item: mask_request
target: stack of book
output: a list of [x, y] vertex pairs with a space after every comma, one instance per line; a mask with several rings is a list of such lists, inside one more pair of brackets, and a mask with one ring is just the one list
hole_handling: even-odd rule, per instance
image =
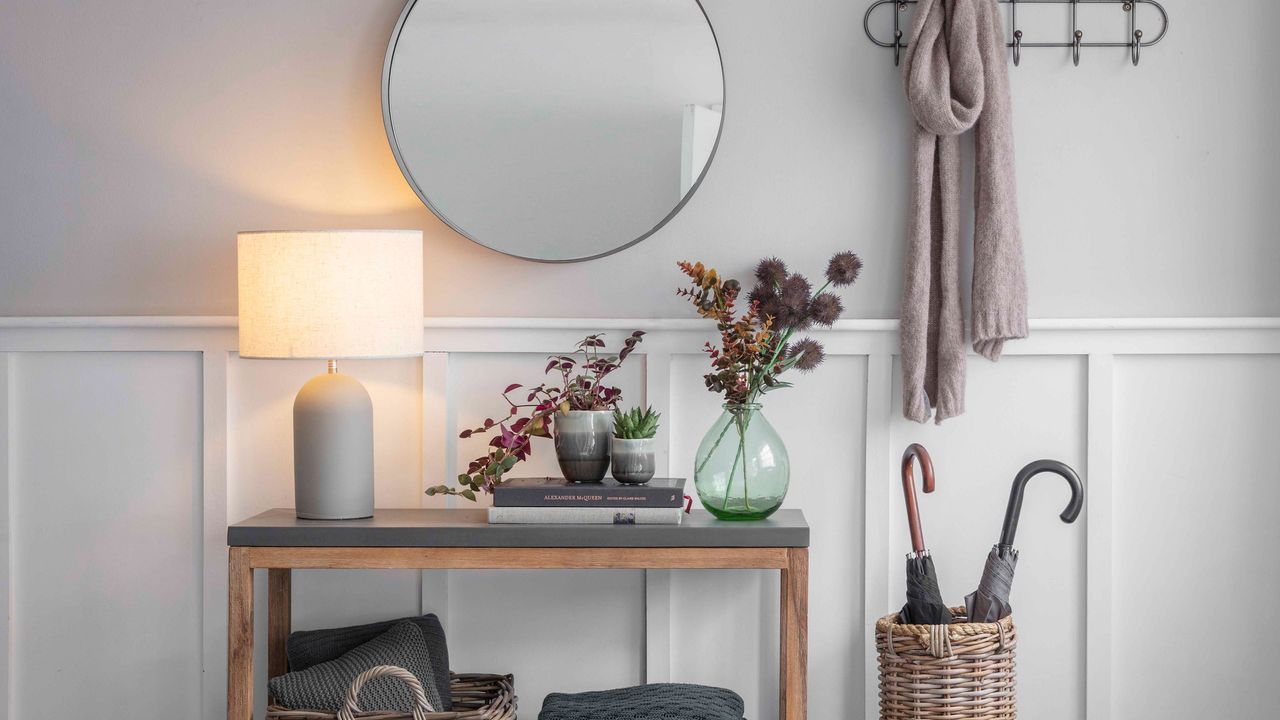
[[644, 484], [623, 484], [609, 477], [599, 483], [574, 483], [561, 478], [540, 477], [536, 478], [515, 478], [504, 481], [493, 492], [493, 505], [488, 512], [489, 522], [495, 524], [625, 524], [629, 525], [680, 524], [685, 504], [685, 478], [654, 478]]

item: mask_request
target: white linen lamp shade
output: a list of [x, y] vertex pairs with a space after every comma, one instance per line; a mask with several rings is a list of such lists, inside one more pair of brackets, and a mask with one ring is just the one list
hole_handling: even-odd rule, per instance
[[310, 519], [346, 519], [372, 516], [374, 507], [372, 404], [367, 392], [356, 379], [337, 373], [337, 359], [402, 357], [422, 354], [423, 274], [421, 232], [404, 230], [338, 230], [330, 231], [248, 232], [237, 234], [240, 357], [265, 358], [326, 359], [329, 371], [307, 381], [294, 400], [295, 503], [298, 517]]
[[420, 231], [391, 230], [351, 230], [347, 231], [253, 232], [238, 234], [239, 339], [240, 357], [339, 359], [413, 356], [422, 353], [423, 323], [423, 284], [422, 235]]

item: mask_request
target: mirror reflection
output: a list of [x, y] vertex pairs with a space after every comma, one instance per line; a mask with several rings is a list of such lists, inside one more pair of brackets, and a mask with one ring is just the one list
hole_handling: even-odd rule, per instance
[[403, 173], [423, 201], [447, 224], [480, 244], [514, 256], [547, 261], [570, 261], [602, 256], [643, 239], [669, 220], [691, 196], [711, 160], [722, 123], [723, 85], [721, 62], [712, 30], [697, 0], [417, 0], [406, 7], [389, 47], [384, 73], [383, 106], [388, 135]]

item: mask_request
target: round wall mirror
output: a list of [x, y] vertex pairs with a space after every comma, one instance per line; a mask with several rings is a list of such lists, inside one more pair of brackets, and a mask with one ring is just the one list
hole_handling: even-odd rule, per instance
[[714, 155], [723, 117], [724, 77], [715, 36], [699, 1], [690, 0], [410, 0], [392, 35], [384, 64], [382, 102], [387, 134], [402, 173], [425, 204], [454, 230], [484, 246], [521, 258], [557, 262], [591, 259], [623, 249], [652, 234], [678, 212], [697, 189]]

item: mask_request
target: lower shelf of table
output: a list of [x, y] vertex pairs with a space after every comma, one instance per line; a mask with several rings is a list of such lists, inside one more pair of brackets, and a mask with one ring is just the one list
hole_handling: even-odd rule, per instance
[[772, 569], [781, 571], [780, 596], [779, 697], [781, 720], [805, 720], [807, 708], [808, 547], [651, 548], [547, 548], [297, 547], [235, 546], [228, 549], [228, 720], [251, 720], [253, 704], [254, 569], [268, 569], [268, 671], [277, 674], [284, 669], [285, 645], [291, 626], [291, 569]]

